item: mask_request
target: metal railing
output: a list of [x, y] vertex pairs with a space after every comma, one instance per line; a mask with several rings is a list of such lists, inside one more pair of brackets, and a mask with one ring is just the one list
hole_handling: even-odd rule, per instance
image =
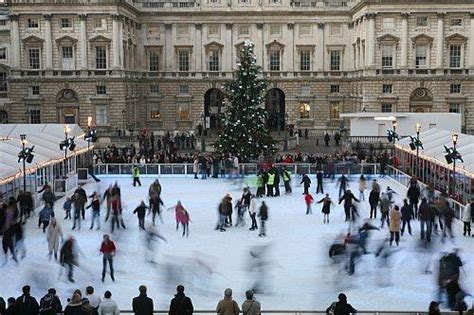
[[[328, 314], [324, 311], [320, 310], [262, 310], [261, 313], [262, 314], [294, 315], [299, 315], [304, 314], [311, 315]], [[426, 315], [428, 312], [418, 311], [374, 311], [371, 310], [367, 311], [358, 311], [357, 314], [362, 315]], [[207, 315], [217, 315], [216, 311], [210, 310], [196, 310], [192, 313], [196, 314]], [[152, 314], [167, 314], [170, 313], [166, 310], [154, 310]], [[133, 310], [121, 310], [119, 314], [134, 314]], [[459, 314], [459, 312], [443, 311], [442, 314], [446, 314], [450, 315]]]

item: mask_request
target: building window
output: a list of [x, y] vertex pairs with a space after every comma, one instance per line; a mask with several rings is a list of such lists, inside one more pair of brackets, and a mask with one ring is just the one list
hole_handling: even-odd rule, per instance
[[41, 115], [40, 106], [38, 105], [30, 105], [32, 106], [28, 106], [27, 115], [28, 113], [28, 123], [33, 124], [40, 124], [41, 122]]
[[306, 119], [310, 118], [310, 106], [309, 104], [305, 102], [301, 102], [300, 105], [300, 118], [302, 119]]
[[339, 102], [331, 102], [330, 105], [330, 119], [333, 120], [338, 120], [340, 115]]
[[461, 93], [461, 84], [451, 84], [450, 87], [450, 93], [454, 94], [455, 93]]
[[416, 26], [419, 27], [427, 27], [428, 25], [428, 17], [426, 16], [420, 16], [416, 17]]
[[239, 0], [238, 2], [241, 4], [250, 4], [250, 0]]
[[330, 88], [330, 93], [339, 93], [340, 91], [340, 86], [338, 85], [331, 85]]
[[60, 20], [60, 24], [61, 28], [72, 28], [72, 20], [69, 18], [61, 18]]
[[30, 91], [31, 95], [40, 95], [40, 86], [34, 85], [30, 87]]
[[27, 27], [30, 28], [39, 28], [39, 19], [37, 18], [28, 18], [27, 23]]
[[209, 3], [214, 4], [220, 4], [220, 0], [209, 0]]
[[250, 30], [248, 26], [244, 25], [245, 26], [239, 26], [238, 31], [239, 36], [245, 36], [250, 35]]
[[180, 37], [187, 37], [189, 34], [189, 26], [187, 25], [179, 25], [177, 28], [177, 36]]
[[106, 47], [100, 46], [96, 46], [98, 47], [95, 47], [96, 69], [107, 69], [107, 52]]
[[0, 60], [6, 60], [7, 58], [7, 48], [0, 48]]
[[450, 103], [449, 106], [449, 113], [461, 113], [461, 104], [457, 103]]
[[4, 19], [2, 20], [0, 20], [0, 26], [6, 26], [6, 22], [8, 22]]
[[393, 68], [393, 46], [385, 45], [383, 46], [382, 47], [382, 68], [389, 69]]
[[96, 18], [94, 21], [94, 28], [97, 29], [105, 30], [106, 28], [106, 19], [104, 18]]
[[208, 27], [208, 32], [209, 36], [218, 36], [220, 32], [220, 25], [218, 24], [210, 24]]
[[392, 112], [392, 104], [390, 103], [382, 103], [381, 106], [381, 112], [387, 113], [385, 112]]
[[392, 84], [383, 84], [383, 94], [392, 94]]
[[189, 94], [189, 86], [187, 85], [179, 85], [179, 94]]
[[96, 88], [96, 94], [99, 95], [106, 95], [107, 93], [106, 86], [104, 85], [97, 85]]
[[153, 94], [159, 94], [160, 92], [159, 85], [155, 84], [151, 85], [150, 86], [150, 93]]
[[29, 48], [28, 51], [28, 57], [29, 69], [40, 69], [40, 49], [38, 48]]
[[159, 56], [157, 52], [155, 51], [151, 51], [149, 54], [149, 71], [159, 71]]
[[151, 102], [148, 104], [149, 108], [148, 110], [149, 114], [149, 120], [160, 120], [161, 116], [160, 111], [160, 103], [158, 102]]
[[209, 71], [219, 71], [219, 51], [215, 50], [213, 51], [211, 51], [209, 55]]
[[182, 103], [178, 105], [178, 118], [181, 120], [183, 120], [188, 121], [190, 118], [190, 114], [189, 116], [190, 111], [189, 110], [190, 106], [189, 103]]
[[189, 51], [185, 50], [180, 50], [178, 53], [178, 59], [179, 71], [189, 71]]
[[73, 57], [73, 47], [71, 46], [62, 46], [62, 59], [72, 59]]
[[279, 25], [270, 25], [270, 36], [279, 36], [281, 33], [281, 26]]
[[302, 50], [300, 53], [300, 71], [310, 71], [311, 69], [311, 51], [307, 50]]
[[461, 18], [452, 18], [450, 22], [450, 26], [462, 26], [463, 24], [463, 19]]
[[0, 72], [0, 92], [7, 92], [8, 88], [7, 81], [7, 74], [4, 72]]
[[278, 51], [271, 51], [270, 54], [270, 61], [269, 70], [272, 71], [280, 71], [280, 51], [276, 50]]
[[334, 50], [330, 52], [330, 70], [333, 71], [340, 71], [341, 67], [340, 65], [341, 61], [341, 51], [337, 50]]
[[308, 36], [311, 35], [311, 24], [301, 24], [299, 27], [299, 35], [300, 37], [304, 36]]
[[385, 30], [391, 30], [395, 28], [395, 25], [394, 18], [383, 18], [382, 22], [384, 31]]
[[417, 45], [415, 51], [415, 64], [416, 68], [425, 68], [427, 65], [427, 46], [419, 45]]
[[108, 106], [106, 105], [96, 105], [95, 108], [96, 116], [95, 114], [96, 122], [95, 120], [96, 125], [107, 125], [108, 123]]
[[450, 45], [450, 67], [453, 68], [460, 68], [461, 66], [461, 46], [459, 45]]

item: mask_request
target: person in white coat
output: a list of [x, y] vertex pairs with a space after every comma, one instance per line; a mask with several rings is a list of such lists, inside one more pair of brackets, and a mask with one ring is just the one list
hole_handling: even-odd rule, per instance
[[198, 176], [197, 175], [199, 171], [199, 159], [196, 157], [193, 162], [193, 167], [194, 179], [198, 179]]
[[252, 221], [252, 226], [248, 229], [252, 231], [254, 230], [258, 230], [257, 219], [256, 221], [257, 207], [255, 197], [256, 196], [252, 195], [250, 201], [250, 203], [248, 211]]
[[62, 243], [63, 235], [62, 230], [60, 225], [56, 218], [53, 217], [50, 224], [47, 229], [46, 235], [48, 243], [49, 255], [49, 260], [54, 252], [54, 257], [57, 261], [60, 239]]
[[119, 315], [120, 311], [115, 301], [111, 299], [112, 295], [110, 291], [106, 291], [104, 294], [104, 298], [99, 306], [98, 311], [98, 315]]
[[462, 220], [464, 226], [463, 228], [464, 232], [463, 235], [466, 236], [471, 236], [471, 226], [472, 214], [472, 210], [474, 207], [474, 197], [473, 197], [470, 202], [466, 205], [463, 211], [461, 220]]

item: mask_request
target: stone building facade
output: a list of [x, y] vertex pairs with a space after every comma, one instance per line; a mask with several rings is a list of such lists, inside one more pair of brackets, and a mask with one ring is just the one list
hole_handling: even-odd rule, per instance
[[[205, 122], [209, 129], [219, 128], [218, 118], [225, 105], [222, 88], [237, 66], [240, 49], [246, 39], [254, 41], [257, 60], [269, 82], [265, 105], [269, 112], [269, 125], [274, 129], [283, 129], [286, 124], [323, 131], [340, 128], [340, 113], [361, 111], [384, 112], [458, 112], [462, 114], [464, 131], [474, 134], [474, 3], [469, 0], [414, 0], [409, 2], [392, 0], [95, 0], [6, 0], [10, 18], [3, 27], [0, 23], [0, 72], [8, 76], [7, 93], [0, 105], [0, 113], [7, 116], [9, 122], [50, 123], [77, 123], [86, 127], [88, 117], [92, 116], [94, 125], [105, 132], [117, 129], [190, 130]], [[6, 53], [5, 66], [1, 59], [1, 51], [4, 47]]]

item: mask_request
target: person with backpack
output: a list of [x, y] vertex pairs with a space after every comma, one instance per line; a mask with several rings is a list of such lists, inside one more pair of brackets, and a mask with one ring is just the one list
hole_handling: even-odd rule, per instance
[[40, 301], [40, 315], [56, 315], [56, 314], [61, 312], [62, 311], [62, 307], [61, 302], [59, 298], [56, 294], [56, 290], [54, 288], [50, 288], [47, 293]]
[[239, 315], [240, 311], [239, 307], [236, 301], [233, 300], [232, 295], [232, 291], [230, 288], [226, 288], [224, 292], [224, 298], [218, 302], [218, 304], [216, 308], [216, 311], [218, 315]]
[[153, 300], [147, 296], [147, 287], [143, 285], [142, 284], [139, 288], [139, 296], [135, 297], [132, 301], [132, 305], [133, 311], [135, 315], [153, 315]]
[[111, 299], [112, 295], [110, 291], [105, 291], [104, 296], [104, 298], [99, 306], [98, 311], [97, 310], [98, 315], [119, 315], [120, 311], [115, 301]]
[[254, 294], [253, 290], [249, 290], [247, 291], [246, 292], [246, 301], [244, 301], [242, 305], [242, 309], [243, 315], [261, 315], [261, 306], [260, 302], [254, 299]]
[[22, 288], [23, 295], [19, 297], [16, 300], [15, 314], [20, 315], [37, 315], [39, 312], [39, 305], [36, 299], [30, 295], [30, 291], [31, 289], [29, 285], [27, 285]]
[[168, 314], [171, 315], [192, 315], [194, 311], [194, 308], [191, 299], [184, 294], [184, 289], [185, 289], [183, 285], [178, 285], [176, 289], [177, 290], [177, 294], [175, 296], [171, 301]]
[[338, 300], [337, 302], [333, 302], [326, 310], [327, 315], [328, 314], [341, 315], [346, 315], [353, 314], [357, 312], [352, 306], [352, 305], [347, 303], [347, 298], [345, 294], [341, 292], [338, 296]]

